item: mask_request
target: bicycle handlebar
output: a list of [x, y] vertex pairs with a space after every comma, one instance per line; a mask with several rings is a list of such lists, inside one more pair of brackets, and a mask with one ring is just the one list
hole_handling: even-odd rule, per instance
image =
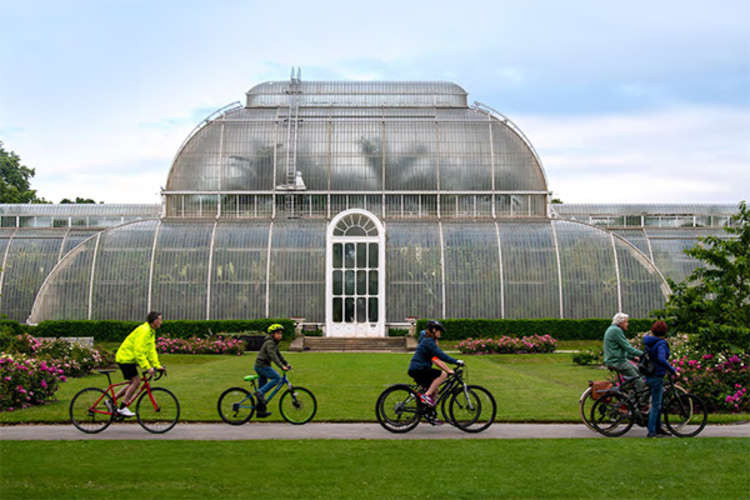
[[144, 371], [142, 377], [143, 379], [154, 380], [152, 381], [157, 381], [163, 377], [167, 376], [167, 372], [166, 369], [162, 368], [159, 368], [155, 369], [155, 374], [151, 377], [149, 379], [149, 376], [148, 371]]

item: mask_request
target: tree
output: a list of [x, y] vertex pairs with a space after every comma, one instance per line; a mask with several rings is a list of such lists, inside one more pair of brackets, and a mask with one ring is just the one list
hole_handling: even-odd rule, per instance
[[703, 263], [679, 284], [667, 279], [673, 292], [663, 309], [653, 312], [659, 317], [664, 317], [675, 330], [686, 332], [698, 332], [696, 342], [699, 348], [709, 351], [732, 352], [739, 350], [750, 351], [750, 210], [744, 201], [739, 204], [739, 212], [731, 217], [731, 224], [724, 229], [731, 237], [727, 239], [711, 236], [699, 239], [699, 243], [684, 252]]
[[36, 190], [30, 189], [30, 178], [35, 175], [35, 170], [22, 165], [20, 158], [17, 154], [12, 151], [7, 151], [3, 148], [3, 144], [0, 140], [0, 203], [46, 203], [46, 200], [37, 197]]
[[71, 200], [67, 198], [63, 198], [60, 202], [60, 204], [96, 204], [96, 201], [90, 198], [75, 197], [75, 201], [71, 201]]

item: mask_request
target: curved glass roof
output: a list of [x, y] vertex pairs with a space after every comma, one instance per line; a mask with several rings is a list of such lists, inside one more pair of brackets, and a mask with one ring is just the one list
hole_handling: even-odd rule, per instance
[[277, 81], [265, 82], [255, 86], [247, 92], [247, 107], [282, 106], [295, 105], [329, 107], [354, 107], [361, 106], [412, 107], [416, 106], [437, 107], [467, 107], [467, 91], [452, 82], [405, 82], [371, 81], [367, 82], [345, 81], [302, 81], [293, 79], [289, 81]]
[[[310, 322], [325, 322], [326, 224], [324, 220], [241, 221], [177, 221], [165, 219], [136, 222], [98, 233], [67, 254], [51, 273], [37, 296], [30, 318], [31, 323], [54, 319], [108, 319], [139, 320], [147, 309], [161, 310], [167, 319], [217, 319], [302, 316]], [[638, 318], [663, 305], [668, 290], [662, 277], [649, 259], [632, 245], [606, 231], [573, 222], [547, 219], [512, 221], [407, 221], [386, 223], [386, 310], [388, 322], [401, 322], [406, 316], [483, 318], [608, 317], [620, 309]]]
[[278, 192], [296, 184], [297, 171], [305, 192], [387, 192], [410, 191], [429, 192], [478, 191], [490, 193], [503, 191], [548, 193], [543, 170], [534, 153], [520, 135], [506, 123], [478, 109], [460, 108], [427, 111], [384, 108], [323, 110], [312, 111], [302, 108], [291, 117], [288, 108], [278, 108], [273, 114], [266, 109], [244, 108], [232, 110], [205, 125], [188, 140], [175, 159], [169, 174], [165, 194], [186, 193]]
[[70, 227], [87, 228], [110, 227], [139, 219], [151, 217], [159, 217], [161, 213], [161, 205], [155, 204], [0, 204], [0, 223], [2, 227], [41, 228], [63, 228]]
[[0, 232], [0, 315], [16, 321], [24, 321], [28, 318], [35, 296], [49, 273], [68, 251], [96, 232], [95, 230], [19, 228], [15, 229], [2, 228]]
[[728, 238], [732, 236], [718, 228], [671, 228], [647, 227], [639, 229], [622, 228], [613, 230], [615, 234], [627, 240], [639, 249], [661, 272], [665, 277], [669, 277], [676, 282], [684, 281], [701, 263], [701, 262], [685, 254], [684, 250], [691, 248], [698, 243], [698, 237], [713, 236], [721, 238]]
[[616, 216], [633, 215], [734, 215], [737, 211], [737, 204], [731, 204], [636, 204], [576, 204], [564, 203], [564, 204], [551, 204], [551, 212], [563, 217], [574, 215], [612, 215]]

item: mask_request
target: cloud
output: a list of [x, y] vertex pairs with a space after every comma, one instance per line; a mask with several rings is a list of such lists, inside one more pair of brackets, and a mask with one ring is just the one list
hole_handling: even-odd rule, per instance
[[643, 112], [611, 114], [599, 116], [525, 116], [513, 117], [529, 138], [542, 159], [551, 189], [566, 202], [675, 202], [714, 202], [731, 203], [750, 198], [750, 143], [747, 139], [747, 132], [750, 128], [750, 109], [692, 107]]

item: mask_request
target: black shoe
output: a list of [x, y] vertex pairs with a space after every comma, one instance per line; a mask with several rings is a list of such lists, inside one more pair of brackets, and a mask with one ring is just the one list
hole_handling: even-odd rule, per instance
[[264, 410], [265, 411], [258, 411], [257, 416], [259, 418], [265, 418], [270, 416], [273, 414], [270, 412], [268, 412]]
[[657, 437], [658, 436], [667, 437], [671, 437], [671, 433], [667, 432], [662, 429], [658, 429], [656, 432]]

